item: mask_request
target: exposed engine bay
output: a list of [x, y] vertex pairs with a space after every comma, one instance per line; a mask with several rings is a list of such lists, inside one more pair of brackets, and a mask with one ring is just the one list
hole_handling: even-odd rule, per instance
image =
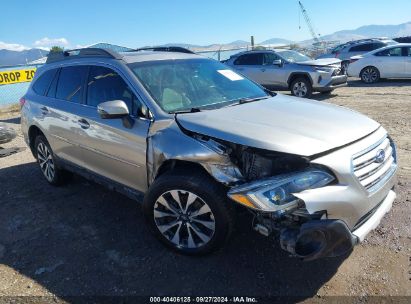
[[300, 156], [264, 150], [245, 146], [210, 138], [206, 136], [195, 134], [194, 137], [220, 153], [229, 156], [231, 163], [237, 167], [241, 173], [243, 182], [247, 182], [277, 175], [305, 169], [309, 166], [309, 159]]

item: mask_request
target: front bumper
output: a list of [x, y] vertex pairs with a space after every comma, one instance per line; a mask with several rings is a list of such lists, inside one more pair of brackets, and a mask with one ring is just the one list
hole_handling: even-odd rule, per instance
[[351, 233], [358, 238], [361, 243], [369, 233], [371, 231], [375, 229], [380, 223], [385, 214], [389, 212], [396, 197], [396, 193], [391, 189], [386, 197], [378, 207], [369, 214], [369, 218], [358, 227]]
[[319, 82], [318, 83], [313, 85], [314, 90], [319, 91], [319, 92], [328, 91], [339, 87], [343, 87], [347, 85], [347, 79], [348, 79], [347, 75], [339, 75], [331, 77], [329, 80], [323, 79], [325, 80], [319, 80]]
[[303, 259], [307, 261], [325, 257], [333, 257], [340, 256], [352, 250], [354, 246], [363, 241], [368, 233], [377, 227], [384, 216], [391, 208], [396, 195], [391, 189], [385, 199], [381, 202], [377, 208], [373, 209], [365, 220], [354, 231], [350, 231], [346, 223], [340, 220], [314, 220], [306, 222], [298, 229], [285, 229], [281, 231], [280, 238], [280, 244], [283, 249], [295, 256]]

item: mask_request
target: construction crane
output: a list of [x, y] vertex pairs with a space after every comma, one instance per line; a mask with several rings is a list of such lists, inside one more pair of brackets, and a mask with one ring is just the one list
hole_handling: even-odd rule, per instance
[[301, 2], [302, 1], [298, 1], [299, 6], [302, 13], [306, 22], [310, 32], [313, 38], [315, 43], [313, 44], [321, 46], [323, 43], [322, 39], [320, 37], [315, 31], [311, 21], [305, 8]]

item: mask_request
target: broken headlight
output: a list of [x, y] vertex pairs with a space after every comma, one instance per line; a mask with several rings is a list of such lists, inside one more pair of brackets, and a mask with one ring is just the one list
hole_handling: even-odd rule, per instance
[[330, 174], [324, 171], [317, 169], [310, 169], [296, 173], [281, 175], [271, 178], [254, 182], [236, 187], [229, 191], [228, 196], [235, 201], [248, 207], [262, 211], [272, 212], [292, 208], [298, 205], [299, 199], [292, 194], [294, 193], [298, 193], [309, 189], [320, 188], [332, 182], [335, 178]]

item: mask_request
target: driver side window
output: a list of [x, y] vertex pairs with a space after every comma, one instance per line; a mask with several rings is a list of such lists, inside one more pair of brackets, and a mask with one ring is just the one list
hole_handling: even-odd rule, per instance
[[279, 56], [273, 53], [265, 53], [264, 56], [264, 65], [272, 65], [275, 60], [279, 60], [280, 58]]
[[91, 66], [87, 83], [87, 97], [86, 101], [87, 105], [96, 107], [103, 102], [115, 100], [121, 100], [125, 102], [129, 110], [130, 114], [135, 115], [137, 114], [137, 110], [140, 104], [134, 94], [119, 74], [112, 70], [112, 69], [100, 66]]

